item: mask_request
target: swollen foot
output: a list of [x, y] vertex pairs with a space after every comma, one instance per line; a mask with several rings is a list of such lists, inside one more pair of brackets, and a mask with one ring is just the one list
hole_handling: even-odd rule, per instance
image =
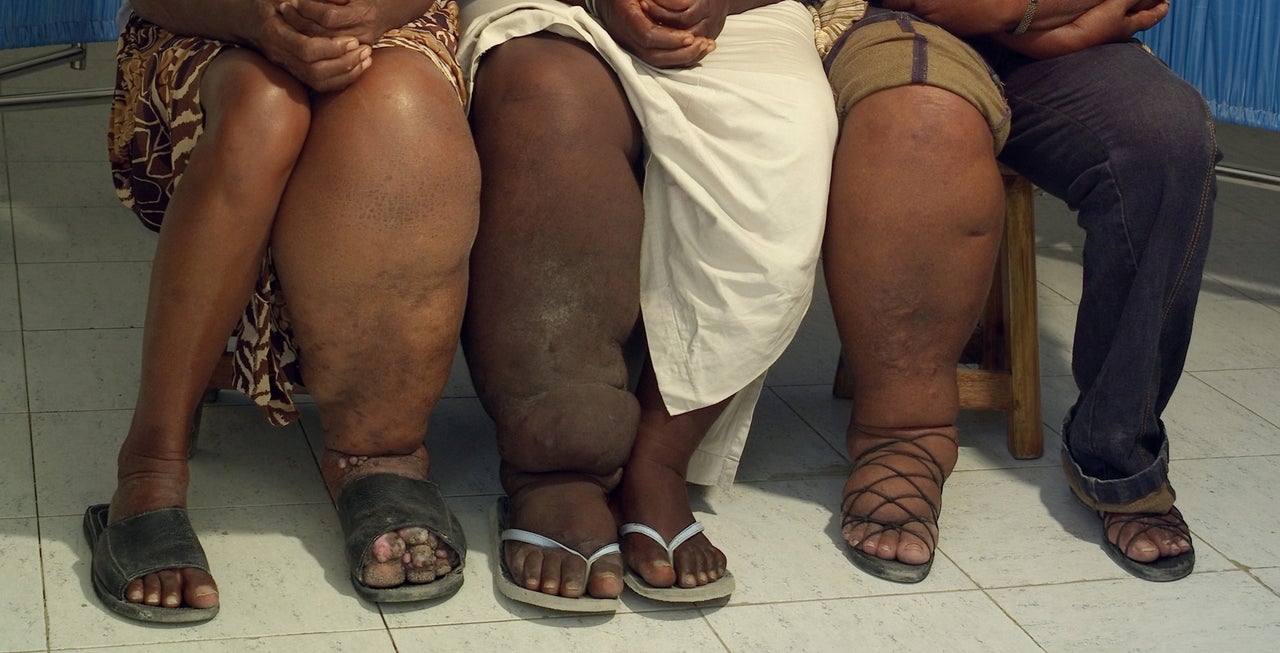
[[[381, 589], [397, 587], [406, 583], [422, 584], [431, 582], [450, 573], [459, 563], [457, 554], [431, 530], [417, 525], [388, 531], [378, 536], [368, 548], [360, 565], [358, 579], [368, 587]], [[386, 456], [357, 456], [326, 449], [322, 459], [322, 473], [331, 496], [337, 499], [347, 485], [356, 480], [375, 474], [389, 474], [415, 480], [427, 480], [427, 458], [425, 448], [420, 448], [411, 454]]]
[[843, 521], [842, 532], [854, 555], [854, 563], [872, 575], [898, 582], [917, 582], [927, 576], [938, 538], [938, 522], [943, 484], [955, 465], [957, 454], [956, 432], [953, 427], [922, 429], [894, 429], [859, 427], [850, 431], [849, 446], [854, 468], [844, 488], [842, 506]]
[[[616, 541], [617, 524], [607, 504], [604, 488], [589, 477], [567, 476], [562, 479], [542, 479], [524, 484], [510, 495], [505, 526], [541, 535], [581, 553], [581, 557], [555, 547], [540, 546], [520, 541], [505, 541], [501, 552], [514, 582], [529, 590], [567, 598], [591, 597], [605, 599], [617, 598], [623, 590], [621, 558], [617, 553], [603, 555], [588, 566], [585, 558]], [[541, 475], [520, 475], [535, 478]]]

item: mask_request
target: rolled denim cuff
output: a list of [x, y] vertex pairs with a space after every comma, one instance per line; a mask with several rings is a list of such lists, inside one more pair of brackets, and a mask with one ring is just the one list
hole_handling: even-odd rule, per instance
[[[1119, 508], [1140, 504], [1142, 508], [1134, 511], [1141, 512], [1165, 512], [1155, 505], [1141, 505], [1153, 501], [1172, 504], [1172, 489], [1168, 487], [1168, 443], [1166, 439], [1153, 463], [1136, 474], [1121, 479], [1104, 479], [1088, 476], [1071, 456], [1070, 450], [1064, 442], [1061, 452], [1064, 471], [1072, 488], [1082, 501], [1094, 508], [1115, 512], [1130, 512]], [[1167, 497], [1159, 496], [1167, 488]]]

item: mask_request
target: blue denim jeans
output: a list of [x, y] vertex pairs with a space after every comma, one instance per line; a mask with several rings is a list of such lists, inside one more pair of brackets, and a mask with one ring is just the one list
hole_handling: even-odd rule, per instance
[[1209, 241], [1216, 188], [1213, 165], [1221, 158], [1208, 109], [1198, 92], [1135, 42], [1094, 47], [1071, 55], [1038, 61], [979, 43], [979, 49], [1002, 80], [1012, 112], [1011, 135], [999, 159], [1078, 211], [1078, 223], [1086, 232], [1083, 256], [1083, 287], [1074, 338], [1071, 370], [1080, 393], [1063, 426], [1065, 466], [1083, 491], [1098, 502], [1126, 504], [1153, 493], [1167, 482], [1168, 440], [1161, 417], [1183, 370]]

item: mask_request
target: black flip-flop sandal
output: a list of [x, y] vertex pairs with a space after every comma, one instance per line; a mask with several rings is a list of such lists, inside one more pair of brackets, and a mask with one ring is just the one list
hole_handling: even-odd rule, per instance
[[147, 574], [167, 569], [194, 568], [209, 572], [207, 558], [192, 528], [185, 509], [173, 507], [140, 513], [108, 525], [108, 504], [89, 506], [84, 515], [83, 529], [92, 551], [91, 577], [95, 592], [106, 607], [119, 615], [139, 621], [157, 623], [191, 623], [207, 621], [217, 615], [219, 608], [163, 607], [131, 602], [125, 599], [124, 594], [130, 582]]

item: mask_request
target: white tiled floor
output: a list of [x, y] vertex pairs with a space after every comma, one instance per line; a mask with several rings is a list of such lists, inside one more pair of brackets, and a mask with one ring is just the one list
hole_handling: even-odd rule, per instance
[[[147, 273], [156, 239], [113, 199], [104, 154], [105, 105], [0, 114], [0, 498], [0, 652], [128, 648], [147, 651], [489, 650], [822, 651], [849, 648], [952, 651], [1280, 650], [1280, 268], [1280, 193], [1233, 183], [1221, 184], [1213, 247], [1187, 374], [1165, 418], [1173, 437], [1173, 477], [1198, 542], [1198, 572], [1184, 581], [1160, 586], [1128, 578], [1099, 549], [1097, 520], [1072, 500], [1057, 470], [1058, 422], [1073, 396], [1067, 357], [1079, 287], [1079, 232], [1066, 208], [1043, 196], [1037, 206], [1047, 456], [1039, 460], [1014, 462], [1003, 448], [1002, 420], [998, 415], [965, 414], [961, 462], [949, 483], [938, 559], [930, 579], [915, 587], [880, 582], [855, 571], [842, 553], [834, 511], [847, 465], [841, 441], [847, 405], [829, 395], [838, 342], [822, 292], [795, 344], [771, 375], [738, 483], [728, 490], [694, 494], [711, 536], [728, 554], [740, 588], [728, 604], [675, 609], [627, 595], [623, 612], [613, 617], [561, 617], [509, 602], [492, 589], [487, 511], [498, 491], [492, 430], [460, 366], [433, 420], [430, 441], [436, 470], [471, 541], [466, 587], [450, 600], [419, 606], [381, 607], [355, 599], [343, 562], [337, 522], [316, 470], [314, 449], [319, 430], [314, 412], [287, 429], [271, 429], [252, 408], [231, 400], [206, 410], [201, 452], [193, 461], [192, 518], [214, 564], [225, 605], [218, 619], [186, 628], [143, 627], [110, 615], [98, 605], [88, 581], [88, 550], [79, 530], [83, 506], [109, 498], [115, 451], [126, 427], [136, 382]], [[97, 44], [87, 72], [56, 69], [2, 83], [0, 91], [106, 86], [112, 79], [109, 45]], [[1231, 162], [1232, 141], [1270, 161], [1244, 161], [1254, 167], [1280, 168], [1280, 135], [1226, 127], [1221, 130]]]

